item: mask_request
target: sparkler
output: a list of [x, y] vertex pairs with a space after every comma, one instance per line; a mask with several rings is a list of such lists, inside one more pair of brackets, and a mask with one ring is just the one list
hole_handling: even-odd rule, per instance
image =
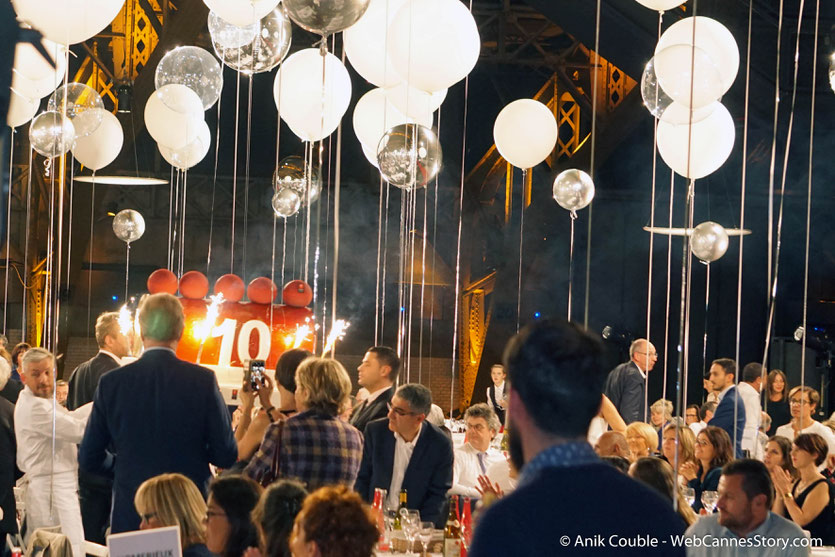
[[130, 310], [128, 308], [127, 304], [123, 304], [119, 311], [119, 315], [117, 321], [119, 325], [121, 333], [127, 336], [132, 331], [134, 323], [133, 321], [133, 317]]
[[195, 324], [192, 330], [195, 337], [200, 343], [196, 361], [199, 364], [205, 342], [214, 328], [219, 314], [219, 307], [224, 299], [222, 292], [210, 297], [211, 302], [207, 309], [206, 317], [201, 321]]
[[333, 350], [336, 341], [343, 339], [346, 331], [350, 324], [349, 322], [341, 319], [334, 321], [332, 328], [328, 335], [326, 343], [321, 356], [325, 356], [328, 352]]

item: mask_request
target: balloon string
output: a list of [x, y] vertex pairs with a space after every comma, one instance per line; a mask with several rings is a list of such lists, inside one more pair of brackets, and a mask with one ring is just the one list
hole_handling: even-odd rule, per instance
[[[235, 227], [236, 219], [237, 183], [238, 154], [239, 134], [240, 106], [240, 99], [241, 79], [240, 72], [236, 72], [236, 79], [235, 128], [234, 136], [233, 171], [233, 189], [231, 218], [230, 267], [230, 274], [234, 272]], [[238, 65], [240, 68], [240, 58], [241, 56], [239, 48], [238, 55]]]
[[376, 270], [375, 305], [375, 331], [374, 333], [375, 345], [380, 345], [380, 314], [381, 284], [381, 266], [382, 244], [383, 220], [383, 178], [380, 174], [379, 183], [379, 196], [378, 219], [377, 249]]
[[210, 216], [210, 227], [208, 241], [207, 252], [206, 275], [209, 276], [211, 263], [213, 231], [217, 178], [219, 155], [219, 148], [221, 136], [221, 107], [222, 95], [219, 95], [217, 103], [217, 115], [216, 136], [212, 188]]
[[[437, 174], [435, 180], [435, 188], [433, 198], [433, 228], [432, 245], [433, 247], [431, 268], [433, 273], [433, 279], [436, 276], [435, 271], [435, 259], [437, 251], [434, 246], [436, 246], [437, 230], [438, 196], [439, 178]], [[433, 330], [434, 320], [435, 298], [435, 285], [437, 281], [433, 280], [430, 289], [430, 309], [429, 332], [429, 341], [428, 356], [431, 360], [433, 353]], [[438, 112], [438, 134], [440, 137], [441, 123], [441, 110], [439, 107]], [[430, 384], [431, 382], [431, 364], [430, 366]]]
[[[30, 295], [29, 288], [30, 279], [29, 274], [28, 258], [29, 252], [30, 227], [32, 196], [32, 186], [33, 174], [32, 169], [33, 151], [29, 148], [27, 191], [26, 213], [24, 249], [24, 262], [23, 266], [24, 276], [24, 292], [22, 308], [22, 321], [21, 342], [25, 342], [27, 337], [27, 302]], [[91, 238], [91, 250], [92, 248], [92, 236]]]
[[[409, 378], [411, 381], [411, 365], [412, 333], [414, 302], [415, 254], [415, 236], [417, 216], [417, 199], [418, 195], [417, 182], [412, 186], [411, 196], [411, 220], [408, 238], [410, 242], [409, 255], [409, 284], [408, 288], [409, 292], [409, 301], [408, 324], [407, 330], [408, 334], [407, 354], [409, 365]], [[415, 135], [416, 137], [416, 127], [414, 127]], [[413, 174], [416, 180], [416, 174]]]
[[[680, 301], [679, 338], [677, 350], [677, 378], [676, 387], [677, 391], [676, 404], [678, 413], [682, 405], [683, 387], [687, 379], [687, 346], [689, 330], [689, 317], [687, 313], [689, 298], [689, 284], [691, 256], [691, 245], [686, 235], [683, 242], [682, 257]], [[688, 183], [685, 199], [685, 233], [693, 227], [694, 180], [690, 179]]]
[[9, 169], [6, 226], [6, 267], [4, 281], [3, 323], [3, 333], [8, 336], [7, 326], [8, 294], [8, 290], [10, 267], [11, 260], [10, 255], [11, 215], [12, 193], [14, 169], [14, 137], [16, 132], [13, 127], [10, 132]]
[[[778, 123], [779, 119], [780, 85], [781, 51], [783, 16], [783, 0], [780, 0], [779, 4], [776, 49], [774, 103], [771, 152], [769, 169], [768, 202], [768, 221], [767, 242], [768, 246], [767, 257], [767, 285], [772, 282], [772, 273], [774, 210], [774, 184], [776, 171]], [[770, 292], [767, 292], [767, 306], [770, 299]], [[802, 21], [802, 16], [797, 19]]]
[[180, 275], [181, 277], [185, 270], [184, 267], [185, 237], [187, 198], [187, 185], [188, 169], [182, 171], [183, 180], [182, 183], [182, 209], [181, 222], [180, 245], [180, 259], [179, 263]]
[[67, 252], [66, 275], [66, 289], [69, 290], [70, 284], [70, 278], [72, 251], [73, 223], [74, 188], [74, 155], [71, 160], [70, 169], [69, 196], [67, 235]]
[[397, 284], [398, 298], [397, 315], [398, 315], [397, 338], [397, 353], [401, 358], [403, 354], [403, 324], [404, 302], [403, 290], [404, 272], [404, 245], [405, 241], [404, 236], [404, 232], [407, 215], [407, 206], [406, 199], [408, 194], [408, 190], [401, 190], [401, 203], [399, 225], [398, 254], [399, 254], [398, 267], [398, 280]]
[[[666, 399], [668, 372], [668, 360], [667, 356], [669, 347], [670, 329], [671, 299], [672, 253], [672, 234], [668, 232], [667, 260], [666, 265], [667, 274], [666, 293], [665, 332], [664, 337], [664, 352], [665, 356], [663, 370], [662, 398]], [[674, 209], [674, 194], [675, 172], [671, 170], [670, 175], [669, 214], [668, 219], [668, 231], [672, 229]]]
[[[597, 105], [599, 70], [599, 45], [601, 21], [601, 0], [597, 0], [595, 16], [595, 62], [593, 66], [592, 93], [592, 118], [590, 138], [590, 176], [594, 181], [595, 173], [595, 167], [597, 119]], [[589, 205], [587, 230], [585, 292], [584, 307], [584, 327], [588, 328], [589, 321], [591, 274], [591, 251], [593, 204], [593, 200]]]
[[707, 346], [709, 314], [710, 281], [710, 264], [709, 261], [706, 265], [706, 276], [705, 299], [704, 325], [703, 342], [703, 349], [702, 353], [703, 359], [703, 363], [702, 376], [704, 377], [707, 371], [706, 360], [707, 362]]
[[423, 191], [424, 194], [422, 234], [421, 271], [420, 303], [419, 324], [419, 341], [418, 364], [418, 382], [422, 382], [423, 347], [424, 331], [424, 310], [426, 278], [426, 259], [427, 237], [427, 214], [429, 191], [428, 185]]
[[[526, 200], [525, 191], [527, 184], [528, 169], [523, 169], [522, 173], [520, 215], [519, 246], [518, 276], [517, 289], [517, 310], [516, 333], [520, 330], [521, 314], [522, 288], [522, 276], [523, 258], [524, 252], [523, 248], [524, 228], [525, 202]], [[509, 167], [509, 172], [513, 173], [513, 167]]]
[[250, 73], [248, 84], [247, 121], [246, 143], [245, 150], [245, 170], [244, 193], [244, 224], [242, 248], [242, 269], [241, 273], [245, 278], [246, 272], [248, 233], [248, 219], [250, 168], [251, 125], [252, 108], [253, 98], [253, 75]]
[[[332, 300], [331, 309], [333, 320], [332, 329], [335, 325], [338, 314], [337, 311], [337, 305], [340, 235], [340, 215], [341, 169], [342, 137], [342, 121], [341, 118], [337, 128], [337, 141], [335, 161], [334, 200], [333, 225], [333, 258], [332, 281], [332, 290], [331, 294]], [[334, 343], [331, 352], [331, 357], [335, 357], [335, 349], [336, 343]], [[343, 45], [343, 64], [345, 58], [344, 47]]]
[[567, 317], [568, 321], [571, 321], [572, 311], [572, 295], [574, 272], [574, 254], [575, 232], [575, 222], [577, 218], [577, 214], [575, 210], [570, 210], [570, 225], [569, 248], [568, 284]]
[[126, 242], [126, 260], [125, 283], [125, 289], [124, 302], [126, 305], [128, 301], [129, 283], [129, 273], [130, 251], [130, 242]]
[[383, 227], [382, 268], [381, 295], [380, 333], [379, 344], [385, 344], [385, 312], [386, 308], [387, 278], [387, 263], [388, 241], [388, 228], [390, 192], [390, 184], [385, 181], [385, 207]]
[[90, 228], [88, 258], [89, 256], [88, 275], [87, 318], [87, 330], [88, 338], [94, 330], [92, 330], [91, 311], [92, 285], [92, 279], [94, 263], [94, 243], [95, 203], [96, 183], [95, 181], [96, 173], [95, 169], [92, 174], [91, 193]]
[[171, 261], [171, 271], [177, 271], [179, 279], [181, 275], [177, 269], [177, 260], [174, 255], [180, 253], [177, 247], [178, 237], [178, 228], [180, 208], [180, 185], [181, 173], [179, 169], [177, 169], [175, 175], [174, 208], [174, 213], [172, 221], [172, 232]]
[[168, 270], [172, 270], [172, 238], [173, 218], [174, 196], [175, 167], [172, 165], [170, 169], [169, 190], [169, 205], [168, 228], [167, 265]]

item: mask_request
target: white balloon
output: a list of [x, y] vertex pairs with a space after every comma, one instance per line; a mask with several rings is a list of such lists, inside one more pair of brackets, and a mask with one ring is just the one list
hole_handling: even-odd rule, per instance
[[550, 109], [541, 102], [531, 99], [519, 99], [505, 106], [500, 112], [495, 121], [493, 133], [496, 146], [501, 156], [516, 167], [524, 169], [531, 168], [544, 161], [555, 147], [558, 131], [556, 119]]
[[648, 8], [659, 11], [666, 11], [677, 7], [684, 3], [687, 0], [635, 0], [640, 4]]
[[298, 137], [304, 141], [316, 141], [328, 136], [336, 129], [350, 102], [351, 96], [351, 86], [350, 77], [346, 68], [337, 57], [330, 53], [326, 53], [324, 70], [325, 80], [323, 85], [323, 59], [318, 48], [302, 49], [289, 57], [281, 64], [274, 82], [274, 98], [281, 117], [291, 128]]
[[716, 66], [719, 72], [722, 84], [722, 95], [732, 86], [737, 75], [739, 67], [739, 48], [732, 34], [724, 25], [713, 19], [702, 16], [695, 16], [695, 35], [693, 17], [683, 19], [670, 26], [662, 35], [655, 49], [656, 55], [668, 47], [675, 45], [694, 45], [703, 50]]
[[367, 159], [374, 167], [379, 168], [379, 164], [377, 159], [376, 148], [372, 148], [365, 145], [366, 144], [360, 144], [364, 155]]
[[58, 43], [65, 45], [80, 43], [94, 36], [108, 26], [121, 10], [125, 0], [12, 0], [15, 10], [19, 18], [29, 23], [47, 38]]
[[194, 166], [202, 160], [208, 152], [211, 144], [211, 137], [208, 125], [204, 122], [202, 122], [197, 138], [186, 146], [180, 149], [172, 149], [163, 145], [158, 145], [159, 150], [165, 160], [174, 167], [185, 170]]
[[49, 95], [62, 83], [64, 76], [65, 61], [62, 56], [56, 62], [56, 68], [36, 79], [31, 79], [26, 77], [15, 68], [13, 68], [12, 75], [12, 88], [16, 90], [20, 95], [33, 99], [39, 99]]
[[18, 94], [14, 90], [10, 90], [10, 101], [7, 114], [6, 124], [13, 128], [20, 126], [30, 121], [37, 112], [40, 102], [38, 99], [30, 99]]
[[[386, 92], [382, 89], [378, 88], [370, 91], [357, 101], [353, 114], [353, 125], [355, 133], [361, 144], [366, 145], [378, 145], [385, 132], [395, 126], [402, 124], [416, 122], [431, 128], [432, 124], [432, 113], [426, 113], [424, 118], [418, 119], [411, 118], [401, 112], [387, 101]], [[376, 153], [376, 147], [372, 150]]]
[[481, 45], [477, 27], [472, 15], [460, 0], [408, 0], [398, 11], [389, 27], [388, 36], [396, 39], [388, 45], [388, 54], [394, 68], [404, 81], [421, 90], [431, 92], [450, 87], [468, 75], [477, 62]]
[[176, 84], [170, 84], [162, 87], [153, 93], [149, 98], [145, 108], [144, 117], [146, 126], [150, 135], [160, 144], [175, 149], [183, 148], [196, 139], [203, 123], [203, 105], [199, 95], [184, 85]]
[[655, 70], [659, 85], [667, 95], [675, 101], [696, 110], [722, 98], [723, 86], [718, 69], [706, 52], [697, 47], [685, 45], [672, 45], [658, 53], [654, 58]]
[[123, 145], [124, 135], [122, 127], [117, 117], [106, 109], [97, 108], [89, 110], [98, 112], [101, 123], [93, 132], [86, 136], [78, 137], [72, 151], [75, 158], [85, 166], [95, 171], [100, 169], [112, 163], [120, 152]]
[[54, 77], [57, 73], [63, 79], [65, 63], [65, 47], [43, 38], [41, 42], [49, 57], [55, 63], [54, 68], [31, 43], [18, 42], [15, 48], [14, 68], [20, 76], [32, 81], [38, 81], [48, 77]]
[[226, 21], [238, 27], [245, 27], [257, 22], [273, 10], [281, 0], [204, 0], [205, 4], [220, 17]]
[[402, 82], [392, 87], [386, 89], [386, 95], [388, 99], [398, 110], [407, 115], [417, 118], [423, 118], [427, 112], [431, 115], [434, 111], [438, 109], [445, 99], [447, 94], [448, 89], [444, 89], [431, 93], [417, 89], [404, 82]]
[[709, 175], [720, 167], [727, 159], [733, 148], [735, 136], [735, 126], [730, 113], [721, 103], [717, 103], [713, 113], [702, 121], [689, 125], [675, 125], [662, 121], [658, 123], [657, 142], [659, 153], [668, 166], [677, 173], [688, 178], [697, 179]]
[[343, 32], [345, 53], [354, 69], [366, 80], [378, 87], [390, 87], [395, 85], [401, 80], [387, 56], [387, 48], [398, 38], [388, 34], [388, 28], [399, 8], [404, 4], [406, 0], [371, 0], [368, 9], [358, 22]]

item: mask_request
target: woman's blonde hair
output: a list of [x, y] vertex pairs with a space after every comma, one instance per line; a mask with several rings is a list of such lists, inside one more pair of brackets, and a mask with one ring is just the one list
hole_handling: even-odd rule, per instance
[[306, 405], [309, 410], [314, 410], [332, 416], [337, 416], [349, 398], [351, 390], [351, 381], [344, 367], [335, 359], [311, 357], [304, 360], [296, 370], [296, 382], [297, 388], [304, 388], [307, 393]]
[[664, 399], [659, 399], [653, 403], [650, 407], [651, 412], [659, 413], [663, 414], [665, 422], [671, 420], [673, 411], [673, 404], [671, 401]]
[[[685, 462], [689, 462], [698, 463], [695, 458], [695, 446], [696, 436], [688, 426], [683, 426], [675, 424], [670, 424], [665, 427], [663, 431], [664, 433], [669, 430], [678, 431], [679, 445], [679, 460], [678, 464], [679, 468]], [[674, 463], [670, 462], [671, 466]], [[662, 439], [663, 441], [663, 432]]]
[[139, 514], [148, 514], [153, 513], [163, 526], [179, 526], [182, 549], [194, 544], [206, 542], [204, 519], [206, 515], [207, 507], [202, 495], [194, 483], [184, 475], [176, 473], [160, 474], [142, 483], [137, 490], [134, 499], [134, 504]]
[[632, 433], [642, 437], [645, 441], [649, 450], [650, 456], [658, 451], [658, 434], [654, 427], [644, 422], [633, 422], [628, 425], [625, 434], [627, 437]]

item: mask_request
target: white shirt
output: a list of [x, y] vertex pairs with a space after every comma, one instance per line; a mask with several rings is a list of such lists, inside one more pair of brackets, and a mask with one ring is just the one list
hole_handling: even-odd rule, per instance
[[703, 421], [698, 421], [700, 422], [695, 422], [691, 424], [689, 424], [689, 427], [696, 437], [708, 424], [707, 423]]
[[386, 391], [392, 388], [392, 386], [387, 386], [373, 392], [369, 394], [364, 401], [365, 405], [369, 405], [377, 398]]
[[[21, 392], [14, 411], [15, 429], [17, 444], [17, 466], [30, 477], [68, 472], [76, 472], [78, 468], [76, 445], [81, 442], [89, 415], [92, 409], [92, 403], [86, 404], [72, 412], [60, 405], [54, 404], [52, 399], [36, 397], [27, 385]], [[55, 441], [53, 460], [53, 414], [55, 418], [54, 425]]]
[[500, 462], [494, 462], [487, 470], [487, 474], [486, 474], [491, 481], [499, 486], [505, 494], [512, 492], [517, 487], [517, 479], [510, 476], [511, 471], [509, 461], [505, 458]]
[[488, 404], [495, 409], [493, 402], [490, 396], [490, 388], [493, 387], [495, 388], [495, 399], [499, 407], [503, 409], [502, 401], [504, 400], [505, 394], [506, 383], [504, 380], [500, 385], [496, 386], [495, 384], [486, 390], [486, 395]]
[[119, 365], [123, 365], [122, 359], [117, 356], [113, 353], [105, 349], [100, 348], [98, 353], [104, 354], [110, 357]]
[[[829, 454], [835, 454], [835, 434], [833, 434], [832, 430], [819, 422], [813, 420], [811, 425], [801, 430], [800, 433], [816, 433], [822, 436], [826, 441], [829, 447]], [[785, 437], [791, 440], [794, 440], [796, 436], [791, 422], [790, 422], [777, 428], [775, 435]]]
[[389, 487], [388, 498], [388, 507], [396, 509], [399, 505], [399, 496], [406, 470], [407, 469], [415, 447], [422, 431], [422, 423], [417, 434], [411, 442], [405, 441], [398, 433], [394, 432], [396, 442], [395, 449], [391, 483]]
[[747, 382], [740, 382], [738, 385], [738, 391], [744, 405], [746, 416], [745, 424], [741, 444], [743, 450], [748, 450], [753, 459], [757, 453], [757, 440], [761, 416], [760, 393]]
[[479, 452], [470, 443], [466, 443], [454, 451], [453, 486], [448, 493], [476, 498], [482, 497], [476, 488], [478, 484], [478, 476], [486, 473], [493, 464], [506, 461], [501, 452], [489, 447], [482, 458], [484, 465], [483, 471], [479, 459]]

